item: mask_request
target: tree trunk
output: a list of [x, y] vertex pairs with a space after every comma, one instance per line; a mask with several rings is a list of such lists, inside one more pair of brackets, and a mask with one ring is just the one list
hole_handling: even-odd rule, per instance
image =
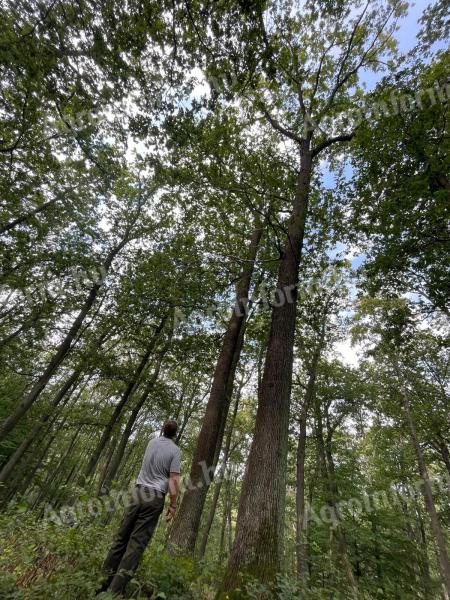
[[337, 525], [333, 531], [338, 543], [341, 556], [343, 560], [346, 574], [348, 582], [352, 590], [354, 598], [358, 598], [358, 585], [355, 576], [352, 564], [350, 560], [346, 538], [341, 523], [341, 516], [339, 506], [339, 492], [335, 472], [335, 467], [331, 449], [331, 438], [327, 440], [326, 449], [326, 455], [330, 488], [330, 501], [337, 519]]
[[[37, 399], [47, 385], [57, 369], [71, 350], [75, 339], [80, 330], [87, 315], [94, 303], [102, 286], [102, 282], [98, 281], [93, 286], [81, 309], [65, 337], [58, 347], [43, 373], [25, 397], [20, 401], [15, 409], [5, 420], [0, 427], [0, 441], [3, 441], [6, 437], [17, 425], [21, 419], [28, 411]], [[118, 245], [110, 250], [103, 264], [104, 273], [108, 273], [114, 259], [127, 242], [129, 238], [125, 237]]]
[[324, 439], [322, 416], [319, 404], [316, 400], [314, 404], [316, 423], [316, 437], [319, 450], [319, 460], [323, 479], [326, 489], [328, 503], [336, 519], [336, 524], [331, 533], [335, 538], [337, 542], [340, 556], [343, 562], [347, 580], [354, 597], [358, 599], [358, 588], [349, 556], [346, 539], [341, 524], [341, 519], [339, 507], [339, 492], [335, 476], [335, 471], [334, 462], [331, 450], [331, 438], [330, 433], [327, 437], [327, 444]]
[[239, 359], [243, 341], [243, 329], [246, 319], [248, 307], [248, 299], [254, 267], [263, 230], [263, 226], [257, 219], [247, 255], [236, 289], [236, 304], [227, 326], [212, 383], [211, 390], [190, 471], [190, 486], [184, 493], [178, 514], [172, 527], [168, 546], [170, 550], [179, 549], [193, 553], [196, 542], [202, 513], [208, 490], [213, 478], [223, 436], [233, 386], [235, 370]]
[[402, 400], [406, 418], [407, 424], [416, 456], [420, 475], [423, 482], [423, 488], [425, 503], [431, 522], [431, 526], [438, 550], [439, 561], [442, 575], [447, 593], [450, 595], [450, 558], [447, 550], [446, 541], [437, 514], [427, 468], [423, 454], [417, 435], [410, 408], [409, 401], [405, 393], [402, 393]]
[[439, 452], [446, 467], [449, 477], [450, 475], [450, 453], [448, 448], [447, 445], [444, 440], [440, 439], [438, 442], [438, 446]]
[[255, 429], [241, 492], [234, 543], [223, 587], [225, 593], [238, 583], [240, 572], [250, 574], [266, 582], [272, 580], [281, 567], [283, 550], [284, 512], [286, 489], [286, 470], [288, 443], [288, 430], [290, 406], [298, 276], [307, 211], [312, 163], [309, 139], [301, 141], [301, 166], [297, 181], [297, 188], [284, 251], [279, 263], [277, 289], [278, 295], [273, 307], [263, 375], [257, 411]]
[[224, 449], [222, 462], [219, 473], [218, 480], [215, 487], [210, 509], [201, 541], [198, 552], [199, 558], [203, 559], [205, 554], [208, 538], [214, 518], [227, 466], [231, 447], [232, 436], [240, 399], [240, 395], [241, 389], [236, 396], [232, 418], [229, 427]]
[[103, 483], [107, 474], [111, 461], [118, 443], [119, 438], [121, 434], [121, 427], [117, 426], [113, 431], [109, 442], [109, 446], [102, 467], [102, 471], [100, 474], [97, 484], [97, 491], [96, 495], [99, 496], [103, 494]]
[[83, 474], [80, 478], [79, 484], [83, 486], [93, 473], [96, 467], [101, 455], [109, 440], [114, 426], [118, 421], [124, 408], [138, 387], [142, 373], [146, 366], [158, 340], [161, 332], [168, 317], [166, 314], [161, 320], [153, 336], [147, 349], [117, 405], [116, 405], [108, 422]]
[[148, 398], [158, 378], [164, 356], [169, 348], [170, 340], [159, 354], [153, 373], [149, 379], [141, 396], [131, 412], [127, 422], [118, 447], [111, 460], [105, 477], [102, 485], [103, 493], [108, 493], [121, 462], [130, 436], [132, 432], [133, 427], [144, 404]]
[[53, 410], [56, 409], [64, 397], [75, 385], [80, 375], [80, 370], [76, 369], [63, 385], [56, 395], [54, 399], [51, 403], [48, 410], [44, 414], [34, 425], [22, 442], [11, 456], [8, 461], [3, 467], [0, 473], [0, 482], [6, 481], [27, 450], [36, 439], [39, 434], [52, 415]]
[[[56, 433], [50, 436], [48, 444], [46, 441], [51, 432], [54, 425], [58, 419], [58, 414], [51, 419], [49, 424], [41, 434], [37, 447], [33, 453], [33, 461], [31, 461], [31, 466], [20, 478], [20, 486], [17, 487], [16, 493], [23, 494], [29, 490], [39, 469], [42, 465], [42, 462], [46, 456], [63, 425], [59, 424]], [[74, 398], [73, 396], [73, 392], [67, 397], [67, 402], [71, 401], [71, 405], [76, 405], [79, 398], [89, 383], [91, 376], [79, 386]], [[63, 419], [61, 423], [65, 424], [65, 419]], [[41, 446], [45, 448], [41, 453]], [[64, 401], [64, 406], [67, 404]], [[37, 452], [37, 457], [35, 456]]]
[[300, 417], [300, 428], [297, 448], [296, 465], [296, 514], [297, 518], [296, 529], [296, 539], [297, 575], [300, 580], [306, 579], [307, 571], [307, 556], [305, 534], [305, 457], [308, 410], [314, 400], [318, 364], [323, 345], [325, 335], [326, 315], [324, 315], [319, 339], [313, 355], [309, 371], [309, 376]]

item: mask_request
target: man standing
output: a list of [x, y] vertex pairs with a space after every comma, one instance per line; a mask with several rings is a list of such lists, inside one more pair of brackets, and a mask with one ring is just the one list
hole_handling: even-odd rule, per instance
[[121, 597], [129, 580], [139, 564], [141, 558], [152, 536], [164, 506], [165, 494], [169, 491], [170, 502], [166, 514], [166, 520], [172, 519], [176, 510], [176, 501], [179, 489], [181, 452], [173, 440], [177, 431], [177, 423], [173, 420], [169, 420], [164, 424], [161, 437], [151, 440], [148, 444], [131, 502], [127, 508], [120, 528], [103, 566], [108, 578], [100, 591], [111, 590], [114, 595]]

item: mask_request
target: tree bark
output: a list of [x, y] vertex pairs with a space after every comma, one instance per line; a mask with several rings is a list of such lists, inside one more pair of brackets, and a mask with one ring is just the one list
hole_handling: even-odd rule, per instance
[[286, 488], [286, 468], [288, 444], [288, 430], [290, 406], [298, 276], [307, 211], [312, 164], [310, 139], [302, 140], [300, 152], [301, 164], [285, 248], [279, 264], [277, 285], [278, 299], [272, 310], [271, 324], [256, 418], [255, 430], [241, 492], [234, 543], [222, 591], [226, 592], [237, 584], [241, 573], [252, 575], [266, 582], [272, 580], [281, 567], [283, 550], [284, 511]]
[[358, 588], [349, 556], [346, 538], [341, 523], [341, 517], [339, 507], [339, 492], [335, 475], [335, 468], [331, 448], [331, 436], [329, 432], [325, 443], [323, 428], [322, 416], [319, 404], [316, 400], [314, 404], [316, 424], [316, 436], [319, 452], [319, 461], [326, 490], [328, 503], [336, 519], [335, 529], [330, 533], [335, 537], [337, 542], [341, 559], [342, 559], [347, 580], [354, 597], [358, 599]]
[[243, 330], [246, 320], [248, 305], [248, 299], [254, 267], [264, 226], [256, 219], [255, 228], [252, 235], [245, 262], [236, 288], [236, 304], [227, 326], [212, 383], [211, 390], [191, 467], [189, 479], [191, 484], [183, 495], [179, 511], [171, 531], [168, 547], [171, 551], [178, 549], [187, 552], [194, 552], [202, 513], [208, 490], [213, 478], [223, 436], [233, 386], [235, 370], [239, 359], [243, 341]]
[[[87, 298], [65, 337], [58, 347], [43, 373], [32, 387], [28, 394], [19, 402], [16, 408], [5, 420], [0, 427], [0, 441], [4, 440], [8, 434], [12, 431], [38, 398], [60, 365], [71, 350], [75, 339], [81, 328], [86, 317], [94, 303], [102, 286], [102, 282], [98, 281], [93, 285]], [[129, 241], [127, 235], [119, 244], [110, 250], [103, 264], [104, 273], [108, 273], [115, 257], [126, 244]]]

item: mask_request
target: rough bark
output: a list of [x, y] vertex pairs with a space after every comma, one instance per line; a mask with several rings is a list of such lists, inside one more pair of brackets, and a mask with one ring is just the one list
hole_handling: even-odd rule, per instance
[[169, 549], [173, 551], [178, 549], [187, 552], [194, 552], [202, 513], [208, 490], [213, 478], [222, 441], [234, 378], [234, 374], [240, 355], [243, 338], [242, 332], [246, 319], [248, 307], [248, 299], [254, 267], [263, 229], [262, 224], [257, 221], [249, 246], [246, 259], [236, 289], [236, 304], [227, 326], [218, 360], [216, 366], [209, 397], [190, 471], [190, 485], [183, 496], [179, 511], [172, 528], [169, 541]]
[[283, 551], [284, 510], [286, 487], [286, 467], [288, 443], [288, 429], [290, 406], [298, 276], [308, 204], [312, 162], [309, 138], [301, 143], [301, 165], [297, 180], [297, 187], [288, 229], [287, 241], [279, 264], [277, 285], [278, 299], [272, 310], [271, 323], [256, 418], [255, 430], [242, 487], [237, 519], [235, 539], [222, 591], [226, 592], [237, 584], [241, 573], [255, 576], [269, 582], [280, 569]]
[[[63, 340], [58, 347], [44, 371], [32, 387], [28, 393], [17, 405], [15, 409], [5, 420], [0, 427], [0, 441], [3, 441], [6, 437], [17, 425], [21, 419], [28, 411], [38, 398], [47, 385], [54, 374], [63, 361], [72, 349], [74, 341], [82, 326], [86, 317], [96, 300], [102, 286], [102, 281], [98, 281], [92, 287], [82, 307]], [[108, 273], [114, 259], [128, 241], [128, 237], [125, 237], [119, 244], [110, 250], [103, 264], [104, 273]]]

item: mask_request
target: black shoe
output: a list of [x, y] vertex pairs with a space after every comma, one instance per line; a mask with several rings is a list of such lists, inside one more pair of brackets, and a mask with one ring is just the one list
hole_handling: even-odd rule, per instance
[[100, 584], [96, 590], [96, 595], [100, 595], [102, 593], [107, 591], [113, 579], [113, 575], [109, 576], [108, 576], [104, 582]]

